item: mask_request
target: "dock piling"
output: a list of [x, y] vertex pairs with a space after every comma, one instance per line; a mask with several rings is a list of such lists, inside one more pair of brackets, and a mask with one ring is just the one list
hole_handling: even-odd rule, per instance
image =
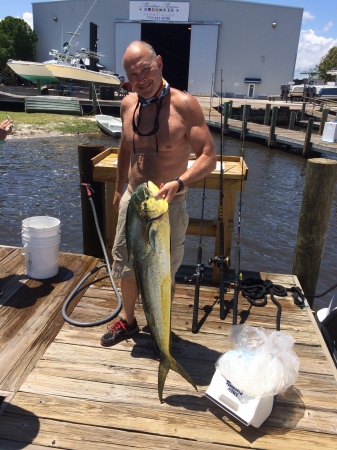
[[295, 126], [297, 112], [296, 111], [292, 111], [290, 114], [290, 118], [289, 125], [288, 129], [290, 130], [294, 130]]
[[306, 110], [306, 102], [304, 102], [302, 103], [301, 114], [301, 120], [302, 122], [305, 118]]
[[[94, 192], [93, 198], [99, 224], [102, 233], [103, 235], [103, 222], [105, 195], [105, 187], [104, 183], [96, 182], [93, 179], [93, 168], [91, 159], [101, 153], [104, 149], [104, 145], [98, 145], [80, 144], [78, 147], [78, 155], [80, 179], [80, 183], [86, 183], [90, 184]], [[97, 232], [92, 210], [85, 190], [81, 185], [81, 203], [82, 219], [83, 241], [83, 254], [101, 258], [104, 256]]]
[[224, 102], [223, 107], [223, 131], [227, 133], [228, 131], [228, 125], [229, 113], [230, 107], [229, 102]]
[[270, 128], [268, 144], [268, 147], [271, 147], [273, 144], [275, 140], [275, 131], [277, 120], [278, 114], [278, 110], [279, 108], [274, 106], [272, 109], [272, 115]]
[[[293, 261], [292, 273], [297, 276], [306, 296], [315, 295], [315, 293], [322, 255], [327, 231], [331, 208], [337, 180], [337, 161], [328, 159], [318, 158], [308, 160], [303, 195], [302, 204], [300, 214], [298, 231]], [[313, 303], [313, 298], [308, 300], [310, 307]]]
[[325, 108], [327, 107], [323, 108], [322, 113], [320, 125], [318, 134], [321, 136], [323, 135], [323, 132], [326, 121], [327, 123], [329, 112], [329, 108]]
[[243, 140], [246, 135], [247, 131], [247, 124], [249, 116], [250, 108], [251, 107], [249, 104], [245, 104], [241, 106], [243, 111], [242, 114], [242, 126], [240, 139]]
[[309, 117], [306, 132], [305, 140], [304, 141], [304, 145], [303, 149], [302, 156], [306, 156], [310, 149], [311, 145], [311, 136], [313, 128], [314, 119]]
[[270, 113], [271, 107], [270, 103], [268, 103], [265, 105], [265, 109], [264, 122], [263, 124], [268, 126], [270, 122]]

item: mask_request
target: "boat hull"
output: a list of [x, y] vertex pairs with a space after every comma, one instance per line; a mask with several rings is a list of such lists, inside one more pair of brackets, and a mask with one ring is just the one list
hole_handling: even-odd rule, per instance
[[45, 66], [55, 77], [59, 78], [76, 80], [95, 83], [119, 86], [121, 82], [115, 75], [105, 73], [92, 71], [76, 67], [60, 64], [45, 64]]
[[13, 60], [6, 63], [17, 75], [34, 83], [41, 82], [41, 84], [47, 84], [56, 83], [60, 81], [53, 75], [51, 71], [47, 69], [43, 63], [34, 62], [28, 61], [17, 61]]

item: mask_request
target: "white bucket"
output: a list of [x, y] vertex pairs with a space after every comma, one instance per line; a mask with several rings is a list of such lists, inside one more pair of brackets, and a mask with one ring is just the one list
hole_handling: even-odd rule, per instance
[[46, 216], [37, 216], [23, 220], [22, 225], [22, 234], [23, 252], [25, 256], [26, 271], [28, 276], [35, 279], [44, 279], [53, 277], [58, 273], [59, 259], [60, 229], [60, 220]]
[[50, 237], [60, 233], [60, 220], [49, 216], [35, 216], [22, 220], [22, 231], [29, 236], [36, 236], [40, 238], [43, 237]]

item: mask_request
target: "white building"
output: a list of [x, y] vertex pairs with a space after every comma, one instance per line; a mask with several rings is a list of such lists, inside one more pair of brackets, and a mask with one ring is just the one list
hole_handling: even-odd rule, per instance
[[[49, 53], [52, 49], [62, 50], [64, 42], [71, 42], [75, 49], [89, 48], [89, 27], [90, 21], [98, 25], [98, 51], [106, 56], [100, 60], [105, 69], [125, 76], [122, 64], [122, 55], [127, 45], [133, 40], [142, 39], [152, 44], [157, 53], [162, 55], [164, 63], [164, 76], [172, 86], [196, 94], [210, 95], [212, 90], [220, 95], [256, 98], [266, 95], [279, 93], [281, 84], [286, 84], [293, 79], [302, 20], [303, 8], [269, 5], [239, 0], [197, 0], [168, 2], [163, 1], [91, 0], [65, 0], [33, 4], [34, 29], [39, 39], [36, 48], [38, 61], [50, 60]], [[79, 36], [67, 34], [77, 31]]]

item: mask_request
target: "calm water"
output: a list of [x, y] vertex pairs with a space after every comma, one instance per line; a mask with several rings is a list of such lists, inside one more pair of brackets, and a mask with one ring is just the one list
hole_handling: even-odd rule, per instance
[[[0, 214], [1, 218], [0, 245], [21, 246], [21, 223], [24, 218], [39, 215], [48, 215], [60, 218], [62, 234], [61, 251], [82, 253], [82, 230], [77, 146], [81, 143], [103, 145], [107, 148], [118, 146], [118, 141], [102, 135], [93, 137], [66, 137], [13, 140], [8, 140], [1, 148], [0, 171], [1, 181]], [[241, 221], [241, 269], [246, 270], [253, 270], [278, 273], [291, 273], [293, 255], [296, 239], [306, 167], [306, 160], [299, 156], [246, 141], [244, 151], [244, 158], [250, 170], [243, 198]], [[329, 227], [322, 259], [317, 289], [317, 293], [321, 293], [337, 282], [336, 258], [337, 244], [337, 192], [332, 207]], [[201, 216], [202, 190], [196, 189], [190, 191], [188, 199], [191, 217]], [[184, 264], [196, 265], [196, 250], [200, 237], [187, 236]], [[207, 191], [204, 218], [215, 218], [219, 199], [218, 191]], [[241, 155], [242, 151], [240, 140], [227, 137], [224, 141], [224, 155]], [[206, 265], [209, 258], [213, 256], [214, 238], [203, 238], [203, 261]], [[314, 301], [316, 310], [330, 302], [330, 295]], [[237, 241], [237, 222], [235, 222], [233, 235], [232, 254], [232, 262]], [[216, 146], [220, 148], [219, 135], [215, 134]]]

